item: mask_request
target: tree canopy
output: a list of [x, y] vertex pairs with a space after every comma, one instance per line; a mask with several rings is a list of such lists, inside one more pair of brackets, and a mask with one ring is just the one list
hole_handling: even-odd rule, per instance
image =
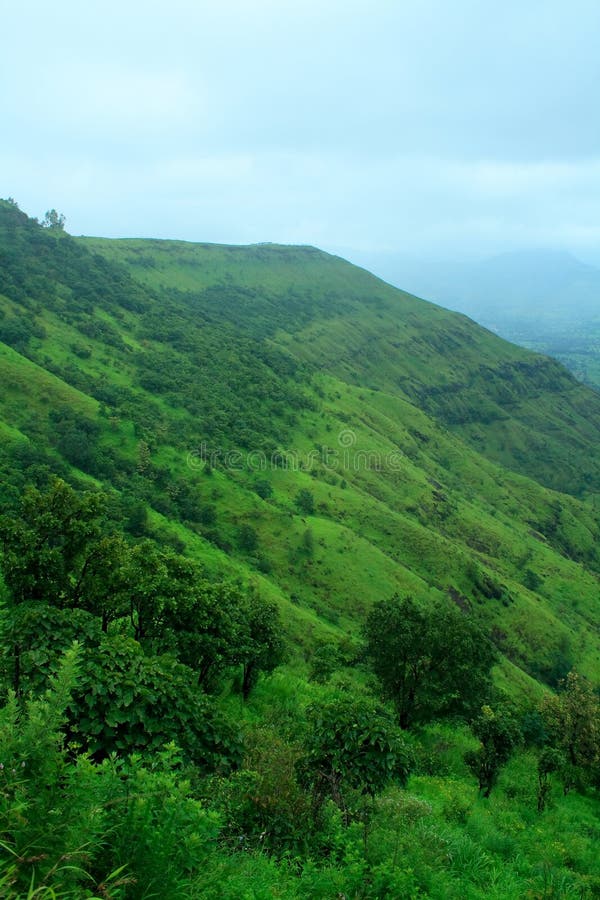
[[400, 726], [405, 729], [414, 723], [422, 723], [443, 715], [467, 716], [480, 706], [490, 688], [490, 673], [495, 657], [492, 645], [477, 625], [453, 606], [436, 603], [429, 607], [420, 606], [411, 597], [401, 598], [397, 596], [376, 603], [368, 616], [364, 630], [367, 658], [372, 669], [379, 679], [383, 692], [395, 705]]

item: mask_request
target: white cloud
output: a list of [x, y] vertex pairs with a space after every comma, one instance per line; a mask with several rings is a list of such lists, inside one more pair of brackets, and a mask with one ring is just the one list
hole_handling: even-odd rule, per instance
[[403, 247], [422, 252], [452, 252], [460, 246], [494, 249], [509, 244], [569, 241], [585, 245], [596, 239], [600, 189], [600, 121], [596, 115], [600, 25], [600, 5], [590, 0], [533, 0], [492, 5], [473, 0], [371, 0], [289, 0], [221, 0], [174, 0], [167, 6], [157, 0], [79, 4], [25, 0], [5, 10], [3, 54], [0, 58], [0, 108], [4, 134], [0, 149], [0, 193], [15, 196], [27, 210], [41, 215], [51, 205], [63, 210], [73, 231], [113, 234], [141, 234], [227, 241], [282, 240], [367, 249]]

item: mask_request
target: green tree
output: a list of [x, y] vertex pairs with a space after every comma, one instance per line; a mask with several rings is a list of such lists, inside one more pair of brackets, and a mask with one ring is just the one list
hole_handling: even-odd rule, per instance
[[148, 528], [148, 509], [146, 504], [142, 501], [134, 497], [130, 496], [125, 498], [122, 503], [125, 520], [125, 528], [129, 533], [135, 537], [142, 537], [147, 534]]
[[47, 211], [42, 221], [42, 227], [55, 231], [63, 231], [66, 223], [66, 219], [64, 215], [58, 213], [54, 208]]
[[263, 499], [269, 499], [273, 494], [273, 489], [271, 484], [266, 478], [261, 478], [254, 481], [253, 488], [256, 494]]
[[342, 697], [327, 703], [313, 706], [308, 711], [308, 732], [305, 742], [306, 754], [299, 763], [300, 779], [312, 792], [316, 812], [327, 798], [331, 798], [343, 811], [347, 823], [350, 817], [350, 795], [354, 792], [372, 797], [379, 793], [393, 780], [405, 785], [410, 772], [412, 756], [403, 739], [400, 731], [385, 711], [370, 700]]
[[368, 616], [364, 631], [367, 658], [372, 669], [379, 679], [384, 693], [395, 704], [401, 728], [405, 729], [415, 722], [424, 722], [443, 715], [456, 714], [467, 716], [480, 706], [490, 690], [490, 674], [495, 655], [491, 643], [474, 623], [453, 606], [437, 603], [428, 607], [420, 606], [410, 597], [395, 597], [376, 603]]
[[144, 644], [145, 648], [153, 652], [162, 653], [167, 647], [165, 631], [172, 609], [192, 592], [200, 574], [198, 566], [193, 562], [173, 552], [162, 550], [149, 540], [144, 540], [130, 550], [125, 561], [122, 592], [134, 638]]
[[549, 745], [562, 752], [571, 771], [571, 775], [564, 769], [566, 791], [577, 779], [579, 774], [586, 778], [593, 777], [600, 766], [600, 701], [590, 682], [572, 670], [559, 684], [559, 693], [544, 698], [540, 710], [549, 738]]
[[72, 604], [74, 592], [86, 567], [89, 554], [94, 552], [94, 543], [100, 539], [104, 525], [106, 498], [102, 493], [87, 491], [80, 495], [62, 480], [55, 478], [44, 493], [32, 486], [26, 486], [18, 514], [0, 516], [0, 540], [3, 549], [2, 572], [14, 603], [39, 600], [58, 606], [68, 606]]
[[504, 710], [494, 711], [488, 706], [483, 706], [480, 715], [473, 722], [471, 726], [474, 734], [480, 741], [480, 748], [465, 753], [465, 762], [478, 780], [479, 788], [484, 797], [489, 797], [501, 769], [509, 759], [521, 738], [520, 731], [517, 723], [510, 713]]
[[[69, 632], [69, 617], [55, 615], [49, 608], [60, 611], [85, 610], [100, 617], [103, 630], [107, 628], [109, 621], [119, 615], [117, 586], [119, 566], [115, 564], [115, 547], [122, 544], [102, 536], [106, 498], [100, 493], [86, 492], [79, 495], [61, 479], [55, 479], [44, 493], [31, 486], [26, 487], [17, 514], [0, 516], [0, 541], [2, 545], [2, 572], [8, 592], [3, 618], [2, 634], [6, 657], [11, 656], [11, 680], [14, 691], [21, 693], [23, 676], [27, 680], [32, 667], [43, 667], [66, 646], [59, 636]], [[53, 621], [56, 628], [56, 642], [44, 647], [45, 625]], [[38, 630], [31, 624], [38, 621]]]
[[565, 758], [562, 752], [550, 747], [546, 747], [542, 751], [538, 760], [537, 772], [538, 778], [537, 809], [540, 813], [544, 811], [551, 791], [550, 775], [559, 772], [564, 771], [565, 763]]
[[311, 529], [307, 529], [303, 534], [301, 548], [306, 557], [312, 558], [314, 554], [314, 537], [313, 533]]
[[238, 530], [237, 538], [238, 546], [240, 549], [246, 552], [252, 552], [258, 548], [258, 535], [255, 529], [250, 524], [242, 524]]
[[296, 506], [301, 514], [306, 515], [310, 515], [314, 514], [315, 508], [313, 493], [307, 489], [303, 488], [296, 494], [295, 501]]
[[196, 673], [198, 685], [204, 687], [214, 682], [216, 676], [224, 669], [236, 664], [238, 659], [240, 638], [243, 628], [244, 595], [234, 586], [225, 583], [213, 584], [203, 580], [195, 581], [192, 591], [181, 594], [179, 598], [165, 608], [164, 623], [169, 632], [162, 635], [166, 641], [168, 636], [179, 660]]
[[96, 539], [87, 549], [83, 563], [77, 574], [77, 578], [73, 582], [69, 605], [85, 610], [100, 619], [102, 631], [106, 632], [111, 622], [126, 615], [128, 609], [127, 594], [130, 586], [128, 580], [128, 568], [131, 555], [131, 550], [120, 535], [110, 535]]
[[261, 672], [271, 672], [282, 660], [284, 647], [282, 636], [282, 626], [278, 609], [275, 604], [265, 600], [256, 594], [250, 593], [239, 610], [240, 626], [236, 656], [237, 660], [242, 666], [241, 692], [244, 699], [248, 698]]
[[205, 770], [228, 769], [239, 763], [241, 750], [239, 734], [214, 708], [213, 702], [195, 688], [193, 673], [169, 654], [158, 656], [146, 655], [136, 641], [122, 635], [105, 635], [99, 647], [88, 651], [82, 657], [81, 674], [70, 705], [70, 736], [78, 741], [98, 761], [113, 753], [127, 755], [135, 751], [157, 751], [170, 741], [175, 741], [188, 759]]
[[5, 688], [10, 686], [17, 696], [39, 696], [47, 686], [48, 677], [58, 669], [61, 657], [77, 639], [84, 647], [98, 646], [102, 638], [101, 622], [96, 616], [80, 609], [62, 609], [42, 602], [42, 601], [22, 603], [3, 610], [0, 619], [0, 670]]

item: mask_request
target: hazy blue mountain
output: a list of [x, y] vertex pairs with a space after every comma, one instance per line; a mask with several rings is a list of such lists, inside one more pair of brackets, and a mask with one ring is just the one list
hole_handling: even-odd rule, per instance
[[509, 340], [558, 358], [583, 380], [600, 387], [600, 269], [581, 261], [568, 252], [541, 249], [506, 253], [476, 262], [462, 262], [418, 259], [392, 254], [365, 255], [359, 261], [393, 284], [448, 308], [460, 311]]

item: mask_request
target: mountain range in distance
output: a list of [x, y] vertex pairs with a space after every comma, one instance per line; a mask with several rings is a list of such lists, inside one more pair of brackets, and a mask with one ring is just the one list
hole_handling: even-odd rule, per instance
[[501, 336], [520, 345], [557, 358], [581, 380], [593, 387], [600, 388], [600, 268], [583, 262], [569, 252], [548, 249], [509, 252], [474, 262], [418, 258], [395, 253], [353, 254], [352, 258], [391, 283], [452, 310], [460, 311]]

